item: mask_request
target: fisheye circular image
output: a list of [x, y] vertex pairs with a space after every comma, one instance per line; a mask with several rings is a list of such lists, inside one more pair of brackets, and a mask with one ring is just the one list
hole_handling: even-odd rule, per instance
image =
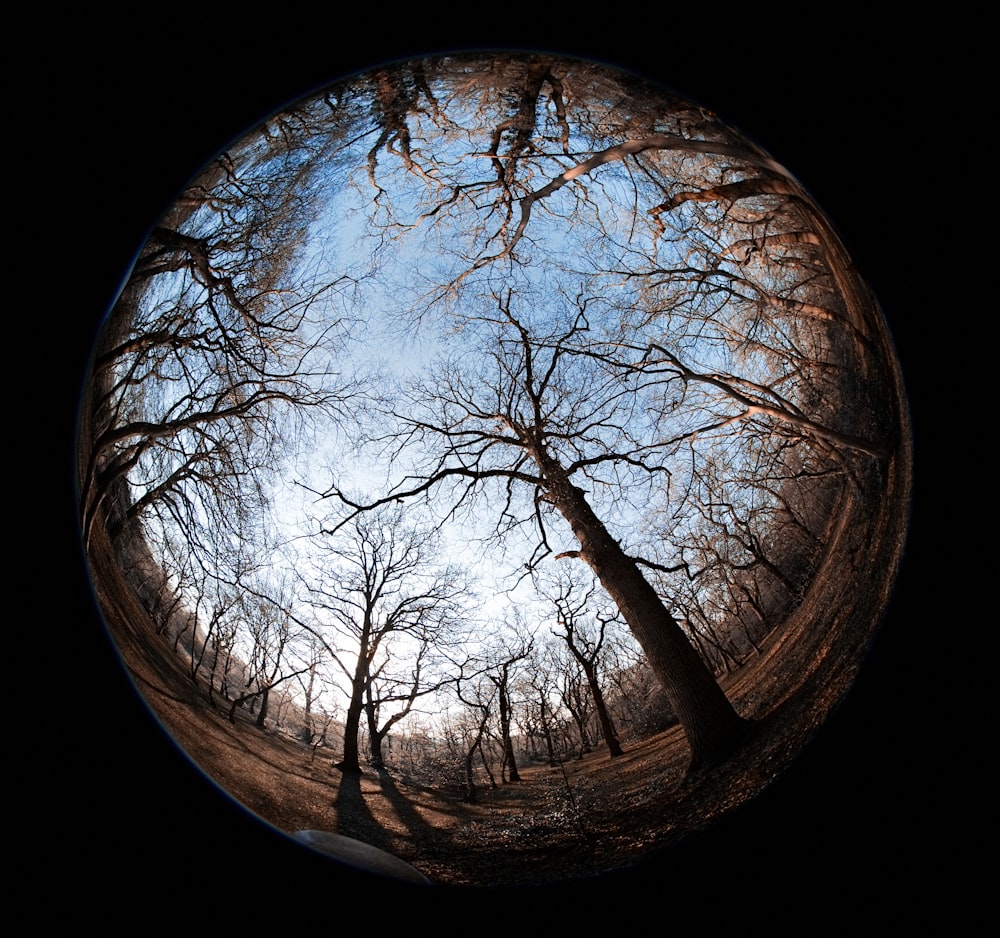
[[701, 103], [603, 61], [506, 49], [396, 59], [340, 78], [268, 116], [213, 157], [153, 223], [100, 330], [81, 397], [77, 447], [79, 530], [97, 604], [135, 690], [180, 750], [243, 809], [305, 850], [381, 878], [433, 887], [534, 887], [626, 871], [702, 834], [764, 792], [800, 755], [850, 690], [890, 601], [908, 528], [912, 455], [907, 400], [893, 339], [878, 302], [821, 205], [766, 148]]

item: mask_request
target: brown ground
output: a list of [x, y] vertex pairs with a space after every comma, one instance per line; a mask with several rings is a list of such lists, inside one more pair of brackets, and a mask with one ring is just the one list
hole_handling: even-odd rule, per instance
[[407, 860], [437, 883], [469, 885], [532, 884], [589, 875], [640, 860], [649, 848], [674, 843], [757, 793], [802, 742], [790, 731], [801, 717], [792, 706], [762, 723], [758, 739], [721, 768], [695, 783], [683, 783], [688, 753], [680, 727], [628, 744], [626, 754], [612, 761], [603, 748], [554, 768], [546, 764], [521, 766], [521, 782], [480, 789], [478, 804], [465, 803], [460, 792], [436, 790], [366, 768], [360, 776], [345, 776], [333, 767], [333, 754], [311, 754], [294, 740], [259, 730], [241, 714], [235, 727], [222, 710], [212, 711], [200, 699], [163, 693], [163, 689], [143, 684], [144, 692], [183, 749], [249, 810], [286, 832], [307, 829], [335, 831], [374, 844]]
[[[562, 766], [524, 765], [521, 782], [483, 790], [478, 804], [463, 803], [460, 792], [429, 789], [400, 777], [366, 770], [359, 776], [341, 776], [325, 753], [315, 754], [291, 739], [257, 729], [241, 712], [234, 726], [224, 709], [213, 710], [151, 627], [134, 597], [109, 565], [99, 543], [94, 552], [100, 598], [112, 634], [136, 685], [180, 747], [236, 800], [280, 831], [323, 830], [349, 835], [397, 854], [439, 884], [503, 886], [556, 882], [621, 868], [646, 858], [652, 849], [674, 845], [747, 801], [767, 786], [798, 753], [848, 689], [873, 634], [872, 612], [886, 603], [885, 583], [860, 577], [829, 577], [823, 590], [771, 637], [763, 652], [722, 683], [740, 714], [759, 720], [756, 736], [726, 763], [693, 783], [683, 778], [689, 752], [679, 727], [640, 741], [626, 741], [626, 755], [611, 761], [603, 748]], [[883, 532], [877, 527], [837, 532], [855, 543]], [[899, 545], [892, 537], [883, 547], [887, 560], [895, 557]]]

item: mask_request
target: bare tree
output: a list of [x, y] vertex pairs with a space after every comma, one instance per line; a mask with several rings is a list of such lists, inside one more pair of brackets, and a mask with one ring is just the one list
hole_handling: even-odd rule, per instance
[[[332, 710], [324, 711], [319, 703], [331, 689], [330, 683], [326, 678], [326, 654], [325, 643], [313, 634], [307, 633], [303, 637], [305, 644], [304, 660], [307, 666], [303, 674], [298, 675], [303, 716], [302, 729], [302, 740], [306, 745], [314, 746], [320, 738], [324, 737], [332, 719]], [[319, 715], [318, 723], [316, 719], [317, 711]]]
[[461, 678], [454, 684], [455, 692], [464, 708], [453, 722], [449, 736], [460, 751], [464, 782], [464, 800], [469, 803], [476, 802], [478, 789], [475, 772], [475, 757], [478, 753], [492, 784], [496, 785], [484, 747], [496, 692], [495, 683], [485, 679], [481, 672], [468, 679]]
[[[337, 157], [337, 127], [314, 119], [330, 106], [316, 102], [268, 121], [206, 167], [151, 230], [100, 332], [81, 404], [79, 442], [79, 513], [85, 547], [89, 550], [96, 527], [104, 528], [126, 576], [149, 609], [160, 615], [167, 598], [178, 610], [197, 605], [218, 589], [207, 582], [216, 566], [233, 567], [245, 544], [259, 543], [267, 524], [274, 473], [314, 418], [334, 407], [346, 393], [330, 362], [344, 324], [337, 308], [337, 290], [349, 287], [350, 275], [338, 274], [336, 283], [320, 282], [304, 255], [305, 235], [317, 209], [312, 186], [318, 165], [309, 157]], [[192, 624], [187, 642], [206, 641], [191, 653], [196, 670], [214, 640]], [[214, 630], [227, 602], [213, 604], [206, 620]], [[156, 579], [164, 585], [150, 596], [145, 586]]]
[[549, 588], [548, 597], [554, 607], [557, 629], [552, 630], [564, 643], [572, 658], [582, 671], [593, 702], [595, 712], [611, 758], [616, 758], [624, 753], [606, 703], [599, 673], [607, 630], [618, 619], [614, 613], [605, 613], [594, 607], [596, 590], [593, 586], [582, 590], [570, 580], [565, 579]]
[[594, 710], [594, 702], [586, 684], [586, 679], [582, 669], [576, 661], [565, 662], [560, 675], [560, 699], [575, 724], [579, 740], [578, 758], [582, 759], [584, 755], [592, 751], [592, 743], [597, 742], [591, 737], [590, 726]]
[[533, 752], [539, 738], [544, 742], [547, 762], [554, 766], [557, 762], [555, 743], [556, 724], [557, 720], [554, 701], [557, 694], [557, 675], [561, 669], [550, 645], [544, 642], [537, 642], [532, 647], [531, 659], [520, 676], [519, 689], [521, 700], [521, 723], [524, 735]]
[[[273, 151], [271, 160], [253, 161], [256, 141], [247, 141], [244, 154], [224, 154], [190, 188], [150, 235], [104, 328], [94, 357], [82, 422], [81, 511], [85, 542], [110, 492], [124, 503], [109, 509], [117, 530], [126, 518], [139, 517], [154, 502], [171, 502], [176, 512], [197, 504], [202, 511], [254, 490], [257, 471], [272, 465], [286, 441], [280, 419], [305, 408], [331, 405], [339, 396], [329, 387], [329, 373], [316, 352], [338, 328], [336, 317], [318, 322], [315, 313], [334, 289], [294, 274], [297, 249], [310, 216], [309, 199], [294, 185], [275, 185], [295, 155]], [[225, 508], [214, 513], [217, 521], [225, 517]], [[127, 478], [130, 494], [120, 484]]]
[[232, 701], [229, 713], [230, 722], [235, 721], [236, 708], [247, 707], [252, 715], [256, 709], [255, 725], [263, 730], [269, 715], [271, 694], [279, 686], [307, 672], [310, 664], [303, 664], [293, 656], [297, 627], [294, 620], [285, 612], [288, 602], [279, 585], [270, 592], [265, 584], [254, 589], [248, 582], [239, 596], [240, 615], [244, 625], [243, 640], [249, 645], [242, 652], [241, 657], [245, 667], [245, 690]]
[[512, 627], [509, 632], [490, 626], [487, 631], [502, 637], [492, 641], [483, 653], [487, 662], [484, 673], [487, 679], [494, 687], [502, 751], [501, 778], [513, 782], [520, 781], [511, 730], [514, 713], [514, 701], [511, 694], [517, 684], [516, 673], [518, 666], [530, 657], [533, 643], [530, 637], [523, 634], [523, 628]]
[[[399, 508], [356, 517], [348, 536], [327, 539], [321, 550], [322, 566], [305, 585], [306, 600], [323, 618], [316, 628], [330, 628], [341, 639], [336, 647], [328, 643], [329, 652], [348, 682], [348, 702], [344, 728], [344, 755], [338, 767], [345, 772], [360, 772], [359, 739], [362, 717], [367, 709], [372, 743], [376, 747], [393, 724], [409, 713], [416, 698], [437, 691], [449, 678], [436, 671], [433, 652], [438, 642], [444, 647], [459, 618], [464, 583], [455, 570], [439, 562], [439, 548], [434, 533], [407, 525]], [[402, 706], [380, 726], [378, 722], [380, 710], [391, 702]], [[388, 679], [397, 658], [404, 663], [406, 674]]]
[[443, 628], [440, 621], [422, 623], [409, 632], [410, 643], [402, 660], [397, 662], [387, 652], [381, 664], [372, 672], [365, 688], [364, 707], [367, 727], [368, 759], [371, 765], [380, 770], [386, 769], [385, 742], [391, 732], [401, 721], [410, 716], [419, 700], [442, 690], [455, 679], [449, 668], [441, 666], [451, 662], [446, 653], [456, 641], [445, 632], [453, 629], [457, 622], [450, 622], [451, 629]]

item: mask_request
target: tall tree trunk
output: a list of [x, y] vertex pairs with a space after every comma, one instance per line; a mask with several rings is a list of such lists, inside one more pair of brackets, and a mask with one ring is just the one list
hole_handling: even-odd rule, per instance
[[552, 737], [551, 728], [546, 715], [546, 705], [544, 693], [540, 697], [540, 710], [542, 727], [547, 750], [549, 766], [556, 766], [556, 759]]
[[386, 733], [385, 731], [380, 732], [377, 725], [377, 714], [371, 691], [371, 683], [369, 682], [366, 692], [365, 709], [368, 728], [370, 751], [370, 761], [372, 766], [381, 771], [385, 769], [382, 743]]
[[261, 697], [261, 706], [256, 721], [256, 726], [259, 728], [263, 728], [265, 724], [265, 720], [268, 714], [269, 696], [269, 688], [265, 685]]
[[595, 669], [592, 665], [585, 664], [584, 669], [593, 698], [596, 711], [605, 740], [608, 746], [611, 759], [623, 755], [623, 750], [619, 741], [599, 685]]
[[633, 559], [627, 556], [591, 508], [582, 490], [570, 482], [561, 466], [540, 448], [534, 454], [546, 478], [548, 498], [569, 524], [580, 544], [579, 556], [587, 563], [613, 600], [644, 652], [686, 734], [691, 751], [688, 773], [697, 773], [721, 762], [745, 739], [751, 724], [737, 714], [710, 671]]
[[359, 739], [361, 715], [363, 710], [365, 681], [363, 676], [356, 675], [353, 682], [352, 693], [345, 719], [343, 743], [343, 759], [335, 766], [343, 772], [360, 773]]
[[463, 762], [465, 777], [465, 792], [462, 800], [467, 803], [475, 803], [477, 790], [475, 783], [473, 764], [474, 755], [477, 747], [475, 745], [466, 752]]
[[500, 688], [499, 699], [499, 711], [502, 735], [502, 742], [504, 750], [504, 761], [509, 767], [508, 778], [510, 782], [517, 782], [521, 780], [516, 763], [510, 731], [510, 724], [511, 720], [509, 696], [505, 686]]
[[366, 611], [363, 625], [359, 639], [359, 650], [352, 679], [351, 696], [345, 719], [344, 732], [344, 752], [342, 761], [335, 766], [343, 772], [361, 773], [359, 746], [360, 723], [370, 682], [370, 663], [373, 652], [370, 646], [371, 622], [370, 609]]

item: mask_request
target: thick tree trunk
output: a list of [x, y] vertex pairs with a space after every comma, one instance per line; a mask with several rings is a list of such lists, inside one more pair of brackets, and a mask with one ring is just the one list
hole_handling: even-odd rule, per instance
[[548, 498], [570, 525], [580, 544], [579, 556], [589, 565], [615, 603], [644, 652], [686, 734], [691, 750], [689, 774], [704, 770], [724, 760], [746, 737], [750, 724], [737, 714], [710, 671], [633, 559], [627, 556], [590, 507], [584, 492], [569, 481], [561, 467], [544, 452], [535, 457], [546, 476]]
[[352, 678], [351, 697], [345, 718], [343, 760], [335, 766], [343, 772], [360, 773], [359, 735], [362, 712], [365, 708], [366, 695], [370, 685], [370, 676], [369, 672], [372, 650], [370, 646], [371, 627], [370, 610], [365, 613], [365, 618], [359, 639], [359, 651]]
[[360, 723], [363, 706], [364, 681], [355, 678], [351, 699], [345, 719], [344, 731], [343, 756], [342, 761], [335, 766], [343, 772], [360, 773], [359, 740]]

